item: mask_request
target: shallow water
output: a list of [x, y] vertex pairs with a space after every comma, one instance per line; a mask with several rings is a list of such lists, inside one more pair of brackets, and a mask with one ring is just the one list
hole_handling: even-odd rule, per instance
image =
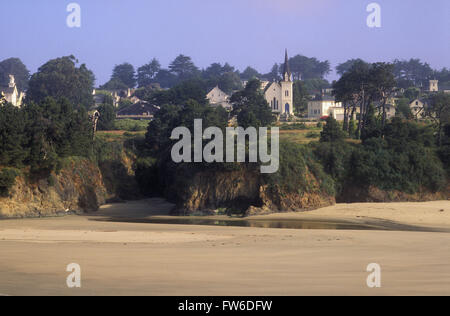
[[190, 218], [184, 217], [174, 218], [119, 218], [97, 219], [95, 220], [103, 221], [137, 223], [160, 224], [185, 225], [219, 226], [240, 227], [266, 228], [314, 230], [314, 229], [329, 230], [369, 230], [392, 231], [410, 231], [433, 232], [443, 232], [443, 230], [414, 226], [399, 224], [391, 221], [373, 220], [367, 220], [363, 222], [329, 221], [305, 220], [263, 220], [241, 219], [216, 219], [196, 217]]

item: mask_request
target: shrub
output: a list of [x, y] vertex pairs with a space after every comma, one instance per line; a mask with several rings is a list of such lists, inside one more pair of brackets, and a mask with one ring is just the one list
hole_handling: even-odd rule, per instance
[[18, 172], [14, 169], [8, 168], [3, 168], [0, 172], [0, 196], [4, 197], [9, 195], [9, 193], [10, 189], [14, 186], [16, 177], [18, 176]]

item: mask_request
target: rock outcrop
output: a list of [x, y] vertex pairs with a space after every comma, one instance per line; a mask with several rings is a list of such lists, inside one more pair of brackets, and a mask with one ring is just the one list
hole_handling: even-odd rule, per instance
[[15, 185], [12, 188], [8, 197], [0, 198], [0, 217], [7, 218], [30, 217], [53, 216], [70, 212], [90, 212], [98, 210], [99, 206], [105, 203], [107, 193], [100, 170], [96, 164], [86, 159], [74, 160], [67, 166], [58, 173], [52, 173], [48, 178], [37, 180], [32, 180], [28, 177], [22, 175], [17, 177]]
[[272, 213], [276, 212], [305, 211], [331, 205], [335, 203], [334, 197], [326, 194], [320, 190], [316, 184], [313, 175], [310, 179], [312, 188], [309, 192], [300, 190], [296, 192], [288, 192], [282, 189], [278, 186], [274, 186], [267, 184], [263, 176], [257, 171], [245, 170], [239, 171], [200, 172], [196, 174], [183, 185], [176, 188], [171, 189], [172, 193], [176, 195], [177, 209], [176, 214], [191, 214], [196, 212], [209, 213], [221, 208], [226, 208], [248, 216]]

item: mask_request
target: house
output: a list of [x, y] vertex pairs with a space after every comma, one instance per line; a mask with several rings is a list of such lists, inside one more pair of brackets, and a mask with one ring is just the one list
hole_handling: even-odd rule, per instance
[[344, 112], [345, 110], [341, 102], [336, 102], [334, 97], [325, 95], [324, 95], [314, 100], [308, 102], [308, 118], [313, 119], [319, 119], [326, 116], [331, 116], [340, 121], [344, 120]]
[[288, 54], [286, 49], [285, 58], [285, 62], [283, 68], [283, 78], [281, 81], [277, 82], [268, 83], [263, 90], [266, 101], [269, 103], [273, 113], [287, 117], [294, 115], [293, 92], [293, 86], [292, 75], [290, 70]]
[[221, 106], [228, 110], [232, 110], [232, 106], [229, 102], [230, 98], [230, 96], [224, 92], [217, 86], [211, 90], [207, 95], [206, 97], [209, 101], [210, 105], [214, 107]]
[[118, 119], [137, 119], [137, 120], [141, 119], [152, 120], [157, 111], [159, 111], [159, 107], [152, 105], [147, 102], [142, 101], [137, 103], [136, 103], [126, 107], [118, 111], [116, 117]]
[[9, 87], [0, 87], [0, 95], [8, 102], [17, 107], [21, 107], [25, 94], [23, 93], [19, 93], [15, 82], [15, 78], [13, 75], [9, 75], [9, 79], [10, 79], [8, 86]]
[[417, 119], [422, 118], [425, 114], [425, 109], [427, 105], [427, 103], [425, 99], [415, 99], [410, 103], [410, 107], [412, 115]]

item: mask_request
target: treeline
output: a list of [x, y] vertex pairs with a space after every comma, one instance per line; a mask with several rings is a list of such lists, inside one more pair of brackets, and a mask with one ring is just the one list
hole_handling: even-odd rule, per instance
[[65, 99], [57, 101], [49, 96], [40, 103], [30, 103], [22, 108], [15, 107], [8, 103], [0, 108], [0, 165], [21, 168], [29, 166], [31, 173], [36, 175], [47, 174], [57, 167], [59, 159], [72, 156], [79, 156], [88, 157], [92, 146], [93, 132], [92, 125], [85, 109], [81, 107], [75, 109], [69, 101]]
[[[401, 60], [396, 59], [391, 63], [394, 77], [396, 81], [396, 87], [406, 89], [412, 87], [420, 88], [421, 87], [428, 87], [428, 81], [431, 79], [439, 80], [440, 84], [446, 87], [450, 87], [450, 69], [444, 67], [443, 69], [439, 70], [432, 69], [429, 63], [423, 62], [419, 59]], [[351, 59], [338, 65], [336, 69], [337, 74], [341, 76], [352, 68], [353, 68], [355, 64], [368, 63], [360, 59]]]
[[[191, 57], [187, 56], [181, 54], [172, 61], [167, 69], [162, 68], [160, 62], [154, 58], [147, 64], [135, 69], [133, 65], [126, 63], [114, 66], [111, 78], [101, 89], [111, 90], [132, 88], [136, 87], [141, 88], [147, 87], [153, 84], [158, 84], [163, 88], [171, 88], [183, 81], [193, 79], [201, 79], [205, 81], [209, 87], [213, 87], [217, 85], [224, 91], [228, 93], [243, 88], [241, 82], [255, 78], [273, 81], [281, 79], [283, 66], [282, 63], [275, 63], [269, 73], [261, 73], [249, 66], [241, 72], [237, 69], [229, 64], [214, 63], [205, 69], [201, 69], [194, 64]], [[290, 67], [295, 80], [303, 80], [318, 79], [323, 80], [326, 75], [331, 71], [329, 62], [307, 57], [299, 55], [290, 58]]]
[[[343, 130], [352, 137], [364, 139], [374, 133], [378, 133], [383, 134], [384, 128], [387, 122], [387, 106], [390, 99], [399, 94], [395, 73], [396, 64], [378, 63], [370, 64], [360, 60], [355, 60], [347, 70], [341, 69], [342, 75], [340, 79], [333, 83], [333, 93], [337, 102], [342, 102], [344, 109], [344, 119]], [[427, 105], [423, 112], [423, 116], [428, 118], [436, 123], [437, 128], [438, 142], [440, 144], [444, 125], [448, 118], [450, 95], [442, 92], [440, 93], [431, 93], [427, 94]], [[401, 103], [398, 113], [409, 119], [409, 103]], [[369, 128], [372, 124], [371, 119], [376, 113], [380, 127], [375, 130]], [[413, 98], [419, 96], [414, 94], [415, 88], [405, 91], [404, 96]], [[356, 117], [357, 122], [353, 121]]]
[[372, 186], [387, 191], [398, 191], [412, 194], [422, 191], [436, 192], [446, 188], [450, 163], [449, 157], [450, 143], [449, 124], [446, 125], [445, 139], [442, 145], [438, 147], [435, 131], [431, 126], [395, 118], [383, 127], [377, 123], [377, 119], [373, 115], [370, 119], [371, 124], [368, 128], [378, 132], [369, 134], [364, 138], [361, 144], [350, 143], [346, 141], [341, 125], [332, 118], [328, 119], [321, 136], [320, 143], [311, 144], [317, 158], [323, 166], [326, 172], [332, 176], [336, 186], [337, 196], [347, 197], [352, 190], [364, 190]]

